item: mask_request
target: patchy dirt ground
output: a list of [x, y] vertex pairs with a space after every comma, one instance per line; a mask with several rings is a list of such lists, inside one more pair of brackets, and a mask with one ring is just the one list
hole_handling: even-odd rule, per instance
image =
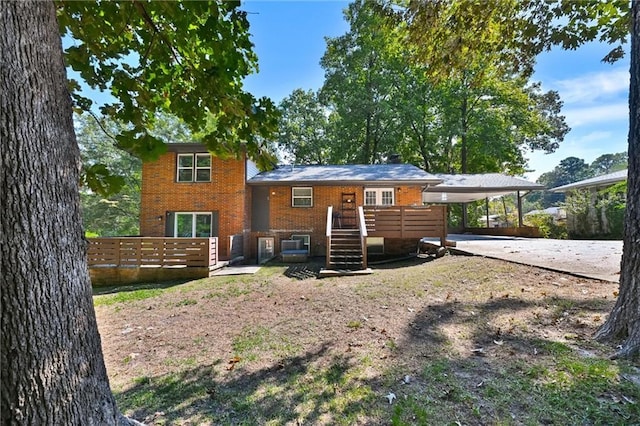
[[[611, 308], [617, 294], [617, 284], [580, 278], [500, 261], [476, 257], [446, 256], [440, 259], [417, 259], [377, 266], [373, 275], [315, 279], [319, 264], [267, 266], [255, 275], [212, 278], [160, 287], [140, 286], [124, 290], [96, 289], [96, 310], [110, 382], [125, 412], [153, 424], [388, 424], [399, 419], [401, 424], [421, 423], [423, 410], [427, 425], [459, 421], [463, 424], [571, 422], [537, 410], [546, 410], [538, 400], [526, 401], [528, 390], [511, 390], [518, 401], [501, 402], [498, 397], [512, 386], [511, 374], [543, 383], [546, 375], [530, 378], [530, 365], [552, 368], [553, 358], [567, 350], [587, 359], [604, 359], [613, 350], [590, 339]], [[621, 401], [623, 396], [616, 393], [611, 398]]]

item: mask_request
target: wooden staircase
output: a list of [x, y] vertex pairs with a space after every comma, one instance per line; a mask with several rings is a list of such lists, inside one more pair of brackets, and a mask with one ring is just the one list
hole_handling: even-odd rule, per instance
[[352, 271], [365, 269], [363, 259], [362, 240], [359, 229], [333, 229], [332, 232], [328, 263], [327, 264], [330, 269]]
[[367, 267], [367, 255], [366, 244], [367, 230], [365, 226], [363, 210], [362, 207], [357, 208], [356, 227], [343, 228], [339, 222], [335, 228], [334, 223], [333, 207], [329, 205], [327, 213], [327, 221], [326, 236], [327, 240], [326, 251], [326, 267], [320, 271], [320, 277], [336, 275], [345, 275], [368, 274], [372, 273], [371, 269]]

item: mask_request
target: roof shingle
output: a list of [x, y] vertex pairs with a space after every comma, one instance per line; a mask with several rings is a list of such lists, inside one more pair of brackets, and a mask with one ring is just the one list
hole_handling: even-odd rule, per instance
[[270, 171], [263, 172], [249, 179], [248, 183], [253, 185], [278, 183], [297, 184], [323, 184], [327, 185], [339, 183], [375, 183], [396, 184], [400, 183], [415, 184], [436, 184], [442, 181], [432, 174], [427, 173], [415, 166], [408, 164], [379, 164], [377, 165], [336, 165], [314, 166], [284, 165]]

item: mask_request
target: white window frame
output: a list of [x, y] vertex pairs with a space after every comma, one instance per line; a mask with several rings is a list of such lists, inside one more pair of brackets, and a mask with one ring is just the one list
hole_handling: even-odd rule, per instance
[[[180, 152], [177, 156], [176, 178], [176, 182], [184, 183], [187, 182], [211, 182], [211, 154], [207, 153], [196, 153], [180, 154]], [[180, 159], [184, 157], [192, 157], [192, 167], [180, 167]], [[180, 172], [185, 170], [191, 170], [191, 180], [180, 180]], [[203, 157], [209, 157], [209, 166], [206, 167], [198, 166], [198, 159]], [[198, 180], [198, 170], [208, 170], [208, 179], [204, 180]]]
[[[395, 206], [395, 191], [393, 187], [386, 187], [384, 188], [364, 188], [364, 194], [365, 206]], [[383, 196], [383, 192], [391, 192], [391, 203], [382, 204]], [[371, 204], [368, 199], [367, 193], [375, 193], [375, 204]]]
[[203, 238], [201, 237], [195, 237], [196, 233], [196, 216], [200, 215], [203, 216], [209, 216], [210, 222], [209, 237], [211, 237], [213, 225], [213, 216], [211, 212], [174, 212], [174, 231], [173, 235], [177, 237], [178, 235], [178, 218], [181, 214], [182, 216], [191, 215], [192, 217], [192, 229], [190, 237], [180, 237], [183, 238]]
[[310, 254], [310, 235], [308, 234], [292, 234], [291, 236], [291, 240], [301, 240], [302, 242], [302, 247], [307, 250], [307, 253]]
[[[308, 208], [313, 207], [313, 187], [292, 187], [291, 196], [292, 194], [292, 207], [304, 208]], [[310, 194], [308, 195], [296, 195], [296, 190], [309, 190]], [[298, 200], [309, 200], [309, 204], [300, 205], [295, 202]]]

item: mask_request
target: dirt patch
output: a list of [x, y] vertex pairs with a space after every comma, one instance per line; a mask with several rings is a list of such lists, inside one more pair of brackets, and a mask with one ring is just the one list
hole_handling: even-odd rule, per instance
[[[530, 366], [551, 366], [558, 355], [571, 350], [579, 357], [605, 359], [612, 349], [595, 343], [590, 338], [610, 310], [617, 294], [617, 284], [580, 278], [496, 260], [473, 257], [446, 256], [440, 259], [416, 259], [376, 266], [374, 275], [315, 279], [320, 264], [266, 266], [255, 276], [218, 277], [170, 286], [158, 292], [126, 299], [125, 292], [96, 296], [96, 310], [110, 381], [124, 410], [138, 419], [160, 424], [293, 424], [305, 422], [316, 424], [388, 424], [393, 419], [419, 423], [424, 413], [427, 423], [461, 421], [465, 424], [570, 421], [532, 410], [540, 401], [500, 402], [508, 375], [516, 371], [535, 386], [547, 376], [527, 377]], [[171, 382], [183, 387], [181, 405], [170, 400]], [[141, 389], [156, 384], [146, 401]], [[129, 289], [132, 296], [140, 294], [138, 287]], [[437, 412], [430, 412], [432, 405], [440, 407]]]

